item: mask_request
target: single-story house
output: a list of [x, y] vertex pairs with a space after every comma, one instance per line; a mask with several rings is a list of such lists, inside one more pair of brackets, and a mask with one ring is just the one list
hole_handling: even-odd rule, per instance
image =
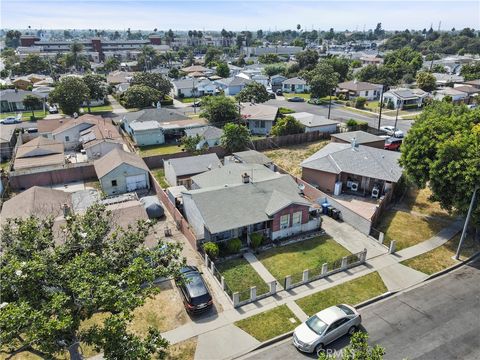
[[199, 135], [203, 138], [197, 145], [197, 149], [201, 149], [205, 147], [212, 147], [220, 145], [221, 139], [223, 135], [223, 130], [213, 126], [206, 126], [202, 127], [192, 128], [184, 130], [187, 137], [194, 137]]
[[301, 163], [303, 180], [317, 187], [324, 192], [339, 195], [343, 192], [378, 198], [390, 191], [402, 176], [402, 169], [399, 164], [400, 153], [362, 145], [339, 143], [334, 142], [327, 145]]
[[175, 97], [189, 97], [209, 95], [214, 95], [218, 92], [217, 87], [213, 82], [208, 79], [197, 80], [192, 78], [187, 78], [185, 79], [177, 80], [172, 82], [173, 87], [172, 91]]
[[215, 153], [211, 153], [195, 156], [193, 156], [164, 160], [164, 166], [165, 178], [171, 186], [177, 186], [182, 185], [189, 189], [190, 189], [192, 184], [191, 177], [198, 174], [211, 170], [211, 169], [221, 167], [222, 165], [221, 161]]
[[466, 103], [472, 103], [475, 98], [480, 95], [480, 89], [470, 85], [455, 85], [454, 88], [456, 90], [466, 93], [468, 96]]
[[183, 192], [183, 207], [185, 215], [197, 238], [202, 242], [210, 241], [220, 242], [235, 238], [239, 238], [245, 246], [250, 242], [250, 235], [258, 233], [269, 239], [275, 240], [304, 232], [318, 229], [320, 224], [319, 218], [310, 216], [310, 202], [300, 194], [300, 190], [291, 176], [287, 175], [275, 175], [262, 181], [252, 180], [248, 174], [239, 175], [239, 181], [235, 184], [224, 186], [214, 186]]
[[392, 89], [384, 93], [384, 103], [387, 104], [390, 102], [393, 104], [393, 108], [396, 109], [399, 107], [401, 109], [416, 109], [422, 107], [424, 99], [430, 95], [428, 93], [420, 89]]
[[130, 81], [133, 77], [134, 73], [133, 72], [121, 71], [117, 70], [112, 72], [111, 72], [107, 75], [106, 80], [109, 85], [116, 85], [124, 83], [129, 83]]
[[28, 88], [33, 86], [32, 82], [25, 76], [21, 77], [19, 77], [13, 80], [12, 79], [12, 84], [18, 89], [24, 90], [28, 90]]
[[447, 96], [451, 97], [453, 103], [458, 103], [467, 102], [469, 95], [465, 92], [461, 91], [457, 88], [445, 87], [434, 92], [434, 99], [438, 100], [442, 100]]
[[104, 156], [94, 162], [94, 167], [102, 189], [107, 195], [111, 196], [142, 189], [150, 189], [149, 169], [142, 158], [135, 154], [115, 148]]
[[309, 86], [305, 80], [298, 77], [294, 77], [294, 78], [287, 79], [283, 81], [282, 86], [282, 91], [286, 93], [303, 93], [309, 91], [310, 87]]
[[477, 80], [473, 80], [464, 82], [465, 85], [468, 85], [474, 87], [478, 89], [480, 89], [480, 79], [475, 79]]
[[13, 124], [9, 125], [5, 124], [0, 124], [0, 154], [2, 162], [11, 158], [13, 149], [16, 143], [17, 137], [17, 133], [16, 131], [17, 125]]
[[378, 65], [383, 64], [383, 58], [378, 57], [374, 55], [364, 55], [366, 56], [361, 56], [359, 59], [363, 65]]
[[363, 131], [353, 131], [349, 132], [345, 132], [341, 133], [331, 134], [331, 142], [336, 143], [346, 143], [350, 144], [355, 140], [355, 144], [368, 146], [380, 149], [384, 149], [385, 139], [379, 136]]
[[196, 73], [200, 73], [202, 77], [210, 73], [214, 74], [212, 73], [214, 72], [210, 69], [200, 65], [193, 65], [181, 69], [181, 71], [182, 71], [188, 74]]
[[13, 166], [14, 170], [19, 170], [36, 169], [41, 168], [46, 171], [62, 167], [65, 163], [64, 146], [62, 142], [52, 139], [50, 139], [40, 136], [18, 147], [16, 151], [15, 158]]
[[116, 127], [109, 121], [105, 121], [105, 123], [100, 125], [94, 125], [87, 129], [80, 132], [80, 141], [88, 159], [97, 159], [105, 155], [115, 148], [122, 149], [124, 148], [124, 143], [122, 138]]
[[[238, 76], [234, 76], [236, 77], [233, 77], [224, 90], [226, 95], [228, 95], [232, 96], [236, 95], [248, 84], [252, 82], [250, 79]], [[217, 80], [220, 81], [222, 80]]]
[[143, 146], [163, 144], [172, 140], [176, 140], [183, 136], [184, 130], [188, 128], [199, 127], [206, 125], [204, 119], [192, 119], [179, 112], [172, 109], [163, 108], [159, 109], [146, 109], [134, 112], [130, 112], [123, 115], [122, 121], [122, 125], [126, 132], [130, 135], [137, 145]]
[[346, 98], [350, 98], [363, 97], [370, 101], [379, 99], [382, 91], [382, 85], [366, 82], [362, 82], [355, 80], [350, 81], [339, 83], [337, 87], [338, 88], [337, 93], [338, 94], [342, 93], [346, 95]]
[[[43, 102], [47, 95], [41, 93], [37, 93], [30, 91], [14, 89], [0, 90], [0, 112], [10, 112], [21, 111], [26, 110], [23, 101], [27, 95], [34, 96], [38, 98]], [[37, 110], [41, 109], [43, 108], [43, 104], [40, 104]]]
[[264, 154], [255, 150], [248, 150], [244, 151], [231, 153], [233, 158], [232, 161], [239, 163], [250, 164], [258, 164], [266, 166], [272, 170], [274, 169], [274, 165], [273, 161]]
[[340, 123], [337, 121], [331, 120], [324, 116], [313, 114], [306, 112], [300, 112], [296, 113], [289, 114], [305, 126], [305, 132], [309, 132], [318, 131], [328, 133], [333, 133], [337, 132], [337, 128]]
[[464, 80], [463, 76], [458, 75], [454, 74], [438, 73], [432, 73], [436, 80], [436, 85], [440, 87], [458, 83], [462, 83], [465, 81]]
[[281, 90], [282, 89], [282, 85], [285, 80], [287, 80], [288, 79], [284, 76], [280, 75], [273, 75], [270, 79], [270, 85], [273, 91]]
[[265, 86], [266, 87], [268, 86], [269, 80], [268, 76], [266, 76], [262, 74], [257, 74], [259, 75], [252, 75], [250, 79]]
[[240, 107], [240, 112], [241, 116], [248, 125], [249, 130], [253, 134], [260, 134], [264, 135], [269, 133], [278, 115], [278, 107], [270, 105], [263, 104], [247, 103], [242, 103]]

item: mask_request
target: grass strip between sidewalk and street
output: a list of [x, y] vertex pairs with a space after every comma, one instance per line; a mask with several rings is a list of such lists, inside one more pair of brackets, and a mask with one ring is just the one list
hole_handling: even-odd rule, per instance
[[[300, 325], [300, 321], [298, 319], [286, 305], [282, 305], [275, 308], [247, 318], [233, 323], [238, 327], [252, 336], [256, 339], [261, 342], [268, 340], [288, 332], [294, 330], [296, 326]], [[290, 319], [296, 320], [293, 323]]]
[[334, 305], [345, 303], [351, 305], [355, 305], [372, 298], [387, 292], [387, 289], [378, 272], [374, 272], [313, 294], [297, 300], [295, 301], [301, 309], [309, 316], [310, 316], [322, 310]]

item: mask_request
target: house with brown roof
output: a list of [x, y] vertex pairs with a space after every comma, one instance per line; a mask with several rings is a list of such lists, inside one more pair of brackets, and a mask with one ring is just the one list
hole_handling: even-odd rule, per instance
[[348, 98], [364, 97], [368, 100], [375, 100], [379, 98], [381, 94], [382, 90], [382, 85], [365, 82], [361, 82], [354, 80], [350, 81], [339, 83], [337, 87], [337, 94], [344, 94]]
[[62, 143], [52, 139], [48, 139], [40, 136], [18, 147], [16, 151], [13, 167], [14, 170], [36, 169], [40, 168], [44, 171], [52, 170], [58, 168], [62, 168], [65, 163], [64, 148]]
[[95, 171], [100, 182], [103, 191], [108, 195], [116, 195], [143, 189], [150, 189], [149, 169], [142, 158], [135, 154], [115, 148], [104, 156], [94, 162]]

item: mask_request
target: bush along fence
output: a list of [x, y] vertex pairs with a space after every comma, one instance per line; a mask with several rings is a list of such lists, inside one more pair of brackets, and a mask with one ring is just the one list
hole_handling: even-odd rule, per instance
[[355, 267], [364, 263], [367, 255], [367, 251], [365, 248], [363, 251], [350, 255], [329, 263], [325, 263], [318, 267], [313, 269], [306, 269], [302, 272], [286, 276], [284, 282], [284, 289], [289, 290], [304, 284], [323, 278], [348, 269]]

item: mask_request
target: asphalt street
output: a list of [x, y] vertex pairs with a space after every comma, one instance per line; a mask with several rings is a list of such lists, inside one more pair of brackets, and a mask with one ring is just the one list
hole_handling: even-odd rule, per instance
[[[373, 344], [379, 344], [386, 349], [385, 360], [417, 359], [428, 360], [480, 360], [480, 258], [476, 261], [412, 289], [361, 309], [364, 330], [369, 333], [369, 341]], [[289, 360], [315, 358], [301, 353], [292, 345], [291, 338], [243, 357], [243, 359], [285, 359]], [[346, 336], [327, 346], [327, 352], [339, 354], [342, 348], [348, 345], [349, 340]]]

